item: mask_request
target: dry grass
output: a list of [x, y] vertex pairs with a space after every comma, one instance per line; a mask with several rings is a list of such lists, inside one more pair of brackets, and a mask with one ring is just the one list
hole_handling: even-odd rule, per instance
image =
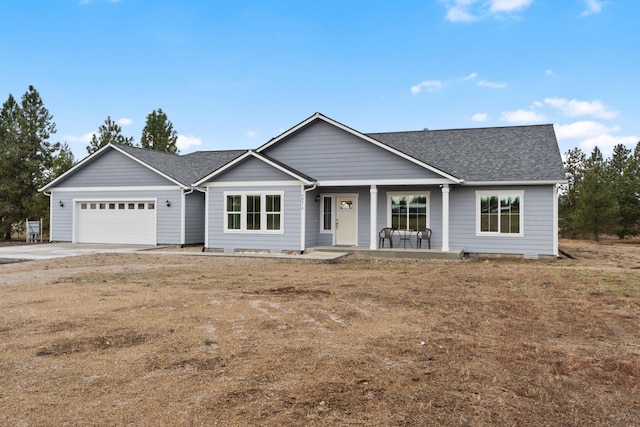
[[578, 259], [529, 261], [500, 259], [451, 262], [384, 261], [349, 260], [334, 264], [274, 260], [197, 257], [150, 254], [89, 256], [0, 266], [0, 425], [17, 426], [46, 425], [267, 425], [403, 426], [444, 425], [640, 425], [640, 245], [563, 241], [560, 246]]

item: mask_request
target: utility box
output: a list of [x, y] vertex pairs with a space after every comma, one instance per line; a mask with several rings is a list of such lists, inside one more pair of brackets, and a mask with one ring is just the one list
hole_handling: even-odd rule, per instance
[[38, 220], [30, 220], [26, 219], [26, 242], [31, 243], [42, 242], [42, 219]]

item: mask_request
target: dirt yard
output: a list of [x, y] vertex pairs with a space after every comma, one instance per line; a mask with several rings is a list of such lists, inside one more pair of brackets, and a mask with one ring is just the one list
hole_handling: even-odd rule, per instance
[[0, 426], [166, 425], [171, 426], [423, 426], [427, 425], [526, 426], [640, 425], [640, 245], [561, 241], [561, 248], [577, 259], [555, 260], [374, 261], [350, 259], [331, 264], [287, 260], [177, 256], [150, 253], [97, 255], [0, 265]]

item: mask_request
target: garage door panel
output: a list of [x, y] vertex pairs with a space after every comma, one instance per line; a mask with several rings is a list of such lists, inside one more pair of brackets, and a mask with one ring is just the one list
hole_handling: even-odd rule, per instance
[[76, 219], [77, 223], [77, 243], [115, 243], [156, 245], [156, 217], [155, 202], [147, 201], [116, 201], [78, 202]]

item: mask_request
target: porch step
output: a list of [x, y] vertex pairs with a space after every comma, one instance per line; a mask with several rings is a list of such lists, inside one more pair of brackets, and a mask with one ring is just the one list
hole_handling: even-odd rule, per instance
[[452, 248], [448, 251], [444, 252], [440, 250], [430, 249], [422, 249], [386, 248], [382, 248], [375, 250], [371, 250], [367, 248], [357, 247], [337, 247], [323, 246], [318, 247], [307, 248], [306, 252], [320, 251], [325, 252], [345, 252], [359, 257], [368, 258], [384, 258], [407, 259], [417, 259], [452, 260], [459, 260], [464, 258], [464, 250]]

